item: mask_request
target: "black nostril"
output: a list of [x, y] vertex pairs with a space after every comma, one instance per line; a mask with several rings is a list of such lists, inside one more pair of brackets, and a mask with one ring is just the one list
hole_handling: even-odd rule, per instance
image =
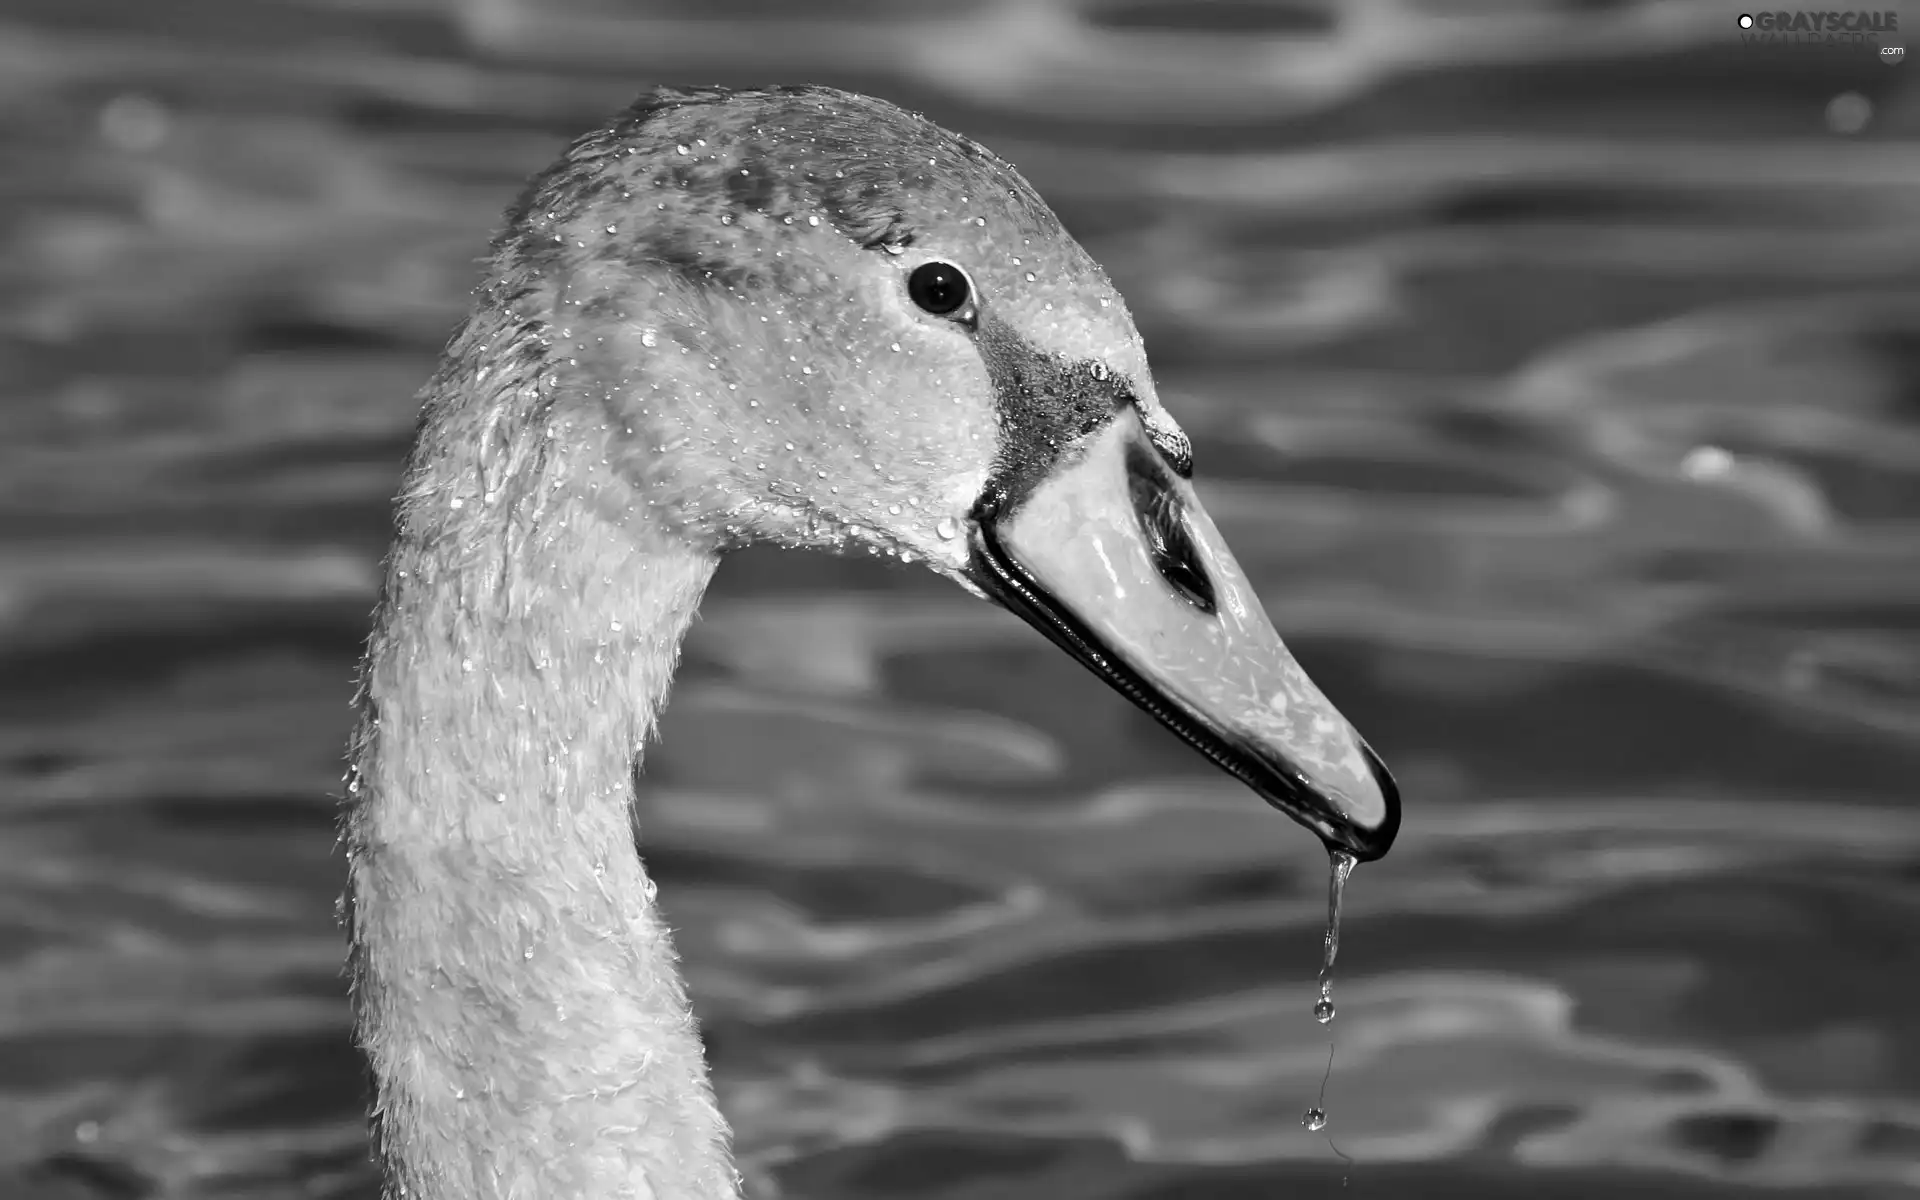
[[1189, 533], [1184, 507], [1157, 457], [1137, 443], [1128, 446], [1127, 465], [1130, 497], [1146, 541], [1151, 560], [1162, 578], [1177, 592], [1202, 612], [1211, 615], [1217, 613], [1217, 600], [1213, 584], [1205, 569]]

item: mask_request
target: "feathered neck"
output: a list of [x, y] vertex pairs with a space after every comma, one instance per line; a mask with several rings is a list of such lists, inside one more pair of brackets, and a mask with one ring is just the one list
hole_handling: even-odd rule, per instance
[[650, 506], [607, 467], [603, 429], [567, 426], [564, 408], [541, 402], [545, 363], [503, 314], [482, 314], [457, 339], [429, 392], [400, 507], [385, 591], [362, 670], [361, 712], [344, 819], [357, 1028], [375, 1078], [375, 1133], [389, 1197], [423, 1200], [542, 1196], [708, 1200], [737, 1195], [737, 1182], [672, 946], [636, 847], [630, 808], [640, 748], [664, 700], [684, 634], [714, 567], [714, 557], [649, 520]]

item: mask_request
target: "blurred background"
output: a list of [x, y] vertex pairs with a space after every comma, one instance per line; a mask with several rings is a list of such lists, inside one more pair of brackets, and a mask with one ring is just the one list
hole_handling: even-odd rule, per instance
[[[826, 82], [882, 94], [982, 140], [1020, 165], [1130, 297], [1170, 405], [1194, 437], [1203, 496], [1305, 664], [1398, 772], [1408, 807], [1394, 854], [1355, 873], [1330, 1030], [1311, 1019], [1327, 874], [1320, 848], [1014, 619], [912, 569], [767, 552], [730, 561], [705, 607], [639, 803], [745, 1167], [759, 1195], [1097, 1200], [1298, 1196], [1888, 1196], [1920, 1193], [1920, 363], [1920, 62], [1885, 66], [1866, 48], [1743, 45], [1734, 4], [1487, 0], [818, 0], [4, 0], [0, 36], [0, 1197], [373, 1197], [332, 907], [343, 877], [332, 830], [351, 685], [418, 389], [465, 306], [487, 235], [524, 177], [648, 83]], [[1336, 1035], [1324, 1133], [1300, 1125], [1318, 1090]]]

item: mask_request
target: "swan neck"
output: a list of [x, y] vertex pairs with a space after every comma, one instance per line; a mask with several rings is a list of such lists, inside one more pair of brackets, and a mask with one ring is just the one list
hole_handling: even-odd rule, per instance
[[595, 454], [534, 456], [516, 491], [455, 450], [488, 442], [447, 427], [461, 412], [437, 414], [432, 399], [403, 499], [385, 596], [363, 670], [362, 710], [345, 821], [357, 1025], [376, 1083], [376, 1136], [391, 1197], [733, 1198], [738, 1188], [673, 948], [636, 846], [631, 801], [640, 748], [662, 704], [683, 637], [715, 564], [710, 554], [633, 521], [610, 482], [585, 467]]

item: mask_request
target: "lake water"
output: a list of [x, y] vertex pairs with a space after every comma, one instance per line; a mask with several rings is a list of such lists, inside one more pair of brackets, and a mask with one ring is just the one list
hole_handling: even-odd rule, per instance
[[343, 880], [332, 831], [350, 689], [418, 387], [463, 308], [487, 234], [524, 176], [647, 82], [828, 82], [881, 93], [984, 140], [1021, 166], [1129, 295], [1169, 403], [1194, 437], [1202, 494], [1305, 664], [1400, 775], [1406, 822], [1392, 855], [1355, 873], [1342, 946], [1326, 1132], [1300, 1127], [1326, 1070], [1329, 1030], [1312, 1020], [1327, 872], [1320, 848], [1017, 621], [914, 569], [762, 552], [729, 563], [705, 608], [641, 796], [644, 825], [748, 1172], [762, 1196], [1089, 1200], [1274, 1197], [1892, 1196], [1920, 1189], [1920, 145], [1920, 64], [1740, 43], [1731, 5], [1375, 1], [1343, 10], [1248, 0], [857, 1], [643, 5], [591, 0], [12, 0], [0, 12], [0, 1193], [8, 1197], [372, 1197], [332, 905]]

